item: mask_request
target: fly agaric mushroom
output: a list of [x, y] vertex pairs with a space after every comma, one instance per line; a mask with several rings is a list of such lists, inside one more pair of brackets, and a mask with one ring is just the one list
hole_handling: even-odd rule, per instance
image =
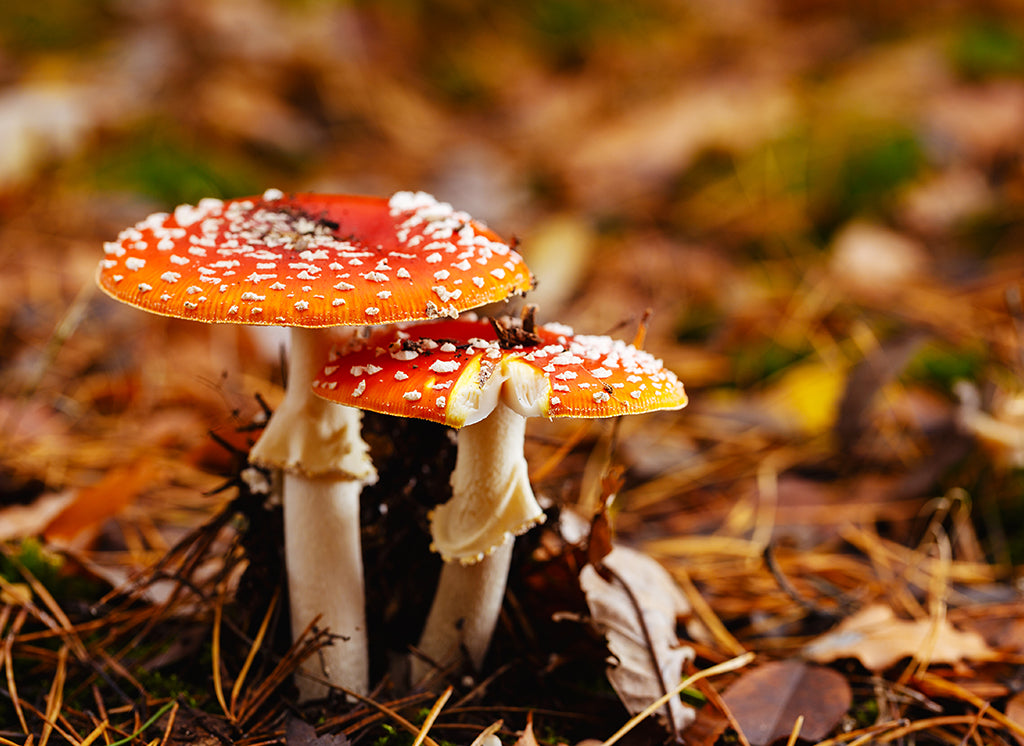
[[[335, 352], [313, 384], [315, 393], [335, 401], [393, 415], [422, 418], [459, 428], [456, 465], [451, 478], [452, 498], [431, 513], [432, 547], [446, 560], [419, 647], [426, 658], [442, 667], [461, 662], [463, 649], [475, 669], [480, 669], [496, 624], [509, 568], [513, 538], [544, 519], [530, 486], [523, 451], [527, 416], [597, 418], [682, 408], [688, 400], [679, 379], [651, 355], [610, 337], [575, 335], [570, 328], [552, 323], [534, 328], [530, 314], [521, 326], [472, 320], [440, 321], [380, 330], [344, 354]], [[412, 662], [413, 681], [428, 672], [424, 663], [415, 657]]]
[[[309, 662], [304, 670], [343, 688], [365, 694], [369, 685], [359, 518], [359, 492], [377, 477], [359, 433], [359, 411], [313, 397], [309, 385], [330, 347], [327, 327], [377, 324], [448, 316], [531, 289], [532, 279], [521, 257], [488, 228], [422, 192], [398, 192], [389, 199], [341, 195], [293, 194], [268, 189], [262, 196], [229, 200], [207, 199], [148, 217], [107, 244], [97, 277], [101, 288], [116, 299], [157, 314], [193, 320], [291, 327], [289, 376], [285, 396], [250, 453], [252, 463], [284, 470], [285, 547], [293, 632], [297, 635], [317, 618], [338, 640], [321, 654], [322, 668]], [[327, 694], [325, 686], [299, 678], [300, 693], [304, 700]]]

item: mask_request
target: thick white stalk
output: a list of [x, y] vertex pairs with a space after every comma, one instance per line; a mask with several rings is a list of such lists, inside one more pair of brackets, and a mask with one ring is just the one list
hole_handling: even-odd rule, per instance
[[[443, 670], [451, 666], [460, 667], [467, 660], [476, 670], [482, 666], [497, 621], [506, 584], [514, 537], [544, 518], [530, 487], [524, 455], [525, 419], [500, 402], [487, 419], [459, 430], [456, 465], [451, 478], [453, 492], [451, 500], [435, 510], [430, 519], [435, 548], [445, 560], [435, 597], [418, 647], [425, 656]], [[414, 656], [411, 662], [411, 678], [415, 683], [431, 670], [433, 665]]]
[[467, 660], [476, 671], [481, 668], [489, 646], [500, 611], [512, 555], [513, 545], [511, 539], [493, 551], [478, 563], [467, 565], [457, 562], [448, 562], [443, 565], [433, 603], [418, 648], [425, 658], [415, 655], [410, 658], [410, 678], [414, 685], [422, 682], [434, 672], [443, 675], [451, 670], [459, 672]]
[[[318, 616], [317, 628], [329, 630], [335, 640], [305, 662], [302, 671], [363, 695], [368, 692], [368, 659], [363, 572], [359, 520], [359, 499], [362, 483], [358, 481], [308, 477], [304, 475], [286, 472], [284, 476], [284, 521], [286, 566], [289, 579], [290, 610], [293, 633], [298, 636]], [[319, 699], [327, 695], [328, 689], [323, 685], [300, 674], [296, 678], [301, 700]]]
[[[329, 341], [324, 330], [292, 328], [286, 394], [249, 456], [254, 463], [284, 470], [283, 491], [286, 571], [288, 580], [293, 634], [297, 636], [318, 616], [317, 627], [337, 636], [334, 644], [309, 660], [303, 669], [338, 686], [364, 694], [368, 691], [368, 660], [364, 600], [364, 588], [359, 517], [359, 495], [364, 484], [375, 482], [376, 475], [360, 434], [360, 410], [325, 401], [312, 393], [311, 382], [325, 361]], [[303, 701], [326, 696], [328, 688], [299, 675], [297, 681]]]

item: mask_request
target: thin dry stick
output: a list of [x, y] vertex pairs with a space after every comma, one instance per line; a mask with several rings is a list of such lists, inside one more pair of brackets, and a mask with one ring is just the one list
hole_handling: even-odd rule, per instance
[[680, 585], [691, 604], [695, 613], [719, 644], [723, 646], [728, 653], [734, 655], [742, 655], [746, 650], [742, 644], [731, 634], [702, 596], [690, 578], [688, 573], [683, 568], [673, 568], [673, 576]]
[[[934, 690], [949, 694], [969, 703], [979, 709], [988, 708], [990, 704], [968, 690], [952, 682], [926, 672], [918, 678], [925, 682]], [[1004, 727], [1010, 730], [1019, 737], [1024, 737], [1024, 726], [1011, 719], [996, 709], [989, 708], [988, 712], [990, 717], [998, 722]]]
[[717, 690], [706, 681], [700, 681], [697, 689], [724, 715], [735, 732], [741, 746], [751, 746], [738, 721], [735, 717], [731, 710]]
[[221, 624], [223, 611], [223, 596], [218, 596], [214, 609], [214, 618], [212, 632], [211, 652], [212, 658], [212, 672], [215, 695], [225, 715], [232, 724], [237, 723], [233, 713], [227, 702], [224, 694], [221, 676], [220, 643]]
[[994, 729], [1000, 728], [1000, 723], [995, 719], [984, 718], [979, 721], [975, 715], [955, 715], [951, 716], [940, 716], [914, 721], [892, 730], [877, 738], [879, 743], [887, 743], [901, 739], [913, 733], [946, 726], [957, 725], [969, 725], [983, 726]]
[[8, 634], [4, 640], [4, 661], [7, 687], [18, 719], [24, 733], [29, 736], [29, 731], [27, 723], [18, 694], [13, 669], [13, 646], [15, 637], [24, 624], [28, 617], [28, 608], [22, 607], [15, 619]]
[[265, 615], [257, 634], [250, 647], [248, 654], [232, 688], [230, 700], [231, 711], [235, 711], [239, 696], [245, 679], [265, 636], [279, 597], [279, 588], [272, 597]]
[[164, 731], [163, 737], [160, 743], [160, 746], [166, 746], [171, 735], [176, 718], [176, 715], [180, 705], [176, 702], [173, 702], [173, 706], [168, 716], [168, 721]]
[[890, 730], [904, 726], [908, 721], [903, 719], [882, 723], [877, 723], [861, 729], [854, 730], [820, 742], [815, 746], [839, 746], [849, 741], [848, 746], [861, 746], [872, 741], [880, 734]]
[[618, 741], [642, 721], [662, 707], [670, 699], [678, 695], [696, 681], [720, 674], [739, 669], [751, 662], [755, 657], [754, 652], [749, 652], [699, 672], [684, 680], [665, 695], [655, 700], [643, 710], [632, 717], [622, 728], [601, 744], [601, 746], [610, 746]]
[[493, 735], [503, 727], [503, 720], [499, 719], [480, 732], [470, 745], [471, 746], [482, 746], [488, 737]]
[[448, 686], [429, 711], [419, 732], [413, 742], [412, 746], [421, 746], [429, 731], [443, 707], [452, 695], [453, 690], [453, 686]]
[[89, 746], [98, 739], [101, 735], [105, 735], [109, 726], [108, 720], [103, 720], [89, 733], [79, 746]]
[[796, 720], [790, 735], [787, 741], [787, 746], [795, 746], [804, 722], [804, 715], [799, 715]]
[[63, 694], [66, 677], [66, 672], [68, 649], [66, 645], [62, 645], [58, 653], [57, 668], [46, 701], [45, 721], [40, 737], [39, 746], [46, 746], [53, 731], [53, 725], [58, 720], [63, 704]]
[[[26, 701], [21, 701], [23, 706], [45, 724], [51, 726], [53, 731], [67, 742], [73, 745], [80, 744], [80, 739], [75, 737], [70, 733], [65, 730], [55, 721], [49, 721], [45, 713], [41, 711], [30, 703]], [[29, 743], [33, 741], [33, 737], [30, 733], [25, 746], [29, 746]]]
[[970, 738], [977, 738], [978, 727], [984, 716], [990, 708], [988, 703], [986, 703], [984, 708], [981, 708], [976, 715], [974, 722], [972, 722], [961, 742], [961, 746], [965, 746]]

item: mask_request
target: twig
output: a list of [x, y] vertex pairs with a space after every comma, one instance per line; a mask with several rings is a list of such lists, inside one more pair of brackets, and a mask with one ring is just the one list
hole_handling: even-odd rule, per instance
[[117, 741], [112, 742], [107, 746], [126, 746], [150, 727], [161, 717], [170, 710], [177, 707], [177, 702], [172, 700], [163, 706], [134, 732], [130, 735]]
[[54, 726], [60, 714], [63, 704], [63, 695], [66, 678], [68, 649], [66, 645], [62, 645], [58, 654], [57, 668], [48, 694], [46, 698], [46, 707], [44, 724], [40, 737], [39, 746], [46, 746], [53, 731]]
[[230, 704], [232, 711], [235, 710], [242, 687], [251, 666], [266, 634], [272, 616], [279, 598], [280, 589], [277, 589], [272, 597], [265, 615], [257, 634], [250, 647], [248, 654], [232, 688]]
[[735, 732], [737, 738], [742, 746], [752, 746], [742, 729], [739, 722], [731, 710], [717, 690], [706, 681], [700, 681], [697, 688], [725, 717]]
[[441, 696], [436, 701], [429, 711], [419, 732], [413, 742], [412, 746], [421, 746], [429, 731], [444, 705], [452, 695], [453, 690], [453, 686], [448, 686]]
[[29, 731], [26, 719], [21, 705], [21, 701], [17, 691], [13, 667], [13, 645], [15, 637], [24, 624], [28, 617], [28, 610], [23, 605], [15, 619], [10, 630], [4, 640], [3, 651], [6, 679], [9, 694], [18, 719], [24, 733], [28, 735]]
[[664, 696], [657, 699], [640, 712], [633, 716], [622, 728], [601, 744], [601, 746], [610, 746], [619, 740], [641, 722], [664, 705], [667, 701], [676, 696], [695, 682], [702, 679], [739, 669], [751, 662], [755, 657], [754, 652], [749, 652], [699, 672], [685, 679]]
[[[826, 608], [805, 596], [792, 584], [779, 566], [775, 555], [774, 544], [769, 543], [765, 546], [762, 556], [767, 568], [781, 590], [793, 601], [805, 610], [828, 619], [834, 619], [843, 615], [838, 611]], [[848, 601], [841, 598], [839, 600], [841, 609], [847, 607]]]
[[804, 722], [804, 715], [800, 714], [795, 720], [793, 728], [787, 741], [787, 746], [795, 746]]
[[232, 724], [237, 723], [234, 715], [225, 698], [222, 682], [221, 673], [220, 649], [221, 623], [223, 612], [223, 598], [219, 597], [215, 603], [211, 647], [212, 669], [214, 692], [224, 714]]

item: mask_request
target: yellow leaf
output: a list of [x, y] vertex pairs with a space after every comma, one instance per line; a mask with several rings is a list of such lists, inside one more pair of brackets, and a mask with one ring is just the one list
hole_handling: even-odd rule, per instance
[[778, 378], [765, 397], [765, 404], [770, 411], [790, 426], [810, 434], [817, 434], [829, 428], [834, 422], [839, 400], [845, 387], [846, 370], [816, 361], [795, 364], [786, 369]]

